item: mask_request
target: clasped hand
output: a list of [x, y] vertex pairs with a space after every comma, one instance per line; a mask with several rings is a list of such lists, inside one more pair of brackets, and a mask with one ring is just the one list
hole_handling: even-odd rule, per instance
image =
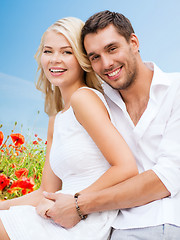
[[53, 206], [55, 202], [51, 200], [44, 198], [43, 198], [39, 204], [38, 204], [36, 208], [36, 212], [42, 217], [45, 218], [49, 218], [48, 213], [49, 210], [52, 206], [53, 208]]
[[43, 199], [37, 207], [37, 213], [43, 217], [46, 218], [51, 218], [55, 223], [60, 225], [65, 228], [71, 228], [77, 224], [80, 220], [80, 219], [76, 211], [74, 199], [72, 195], [59, 193], [50, 193], [44, 192], [44, 198]]

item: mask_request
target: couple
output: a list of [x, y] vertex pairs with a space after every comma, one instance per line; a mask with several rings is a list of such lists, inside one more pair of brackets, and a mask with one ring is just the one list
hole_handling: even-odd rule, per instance
[[45, 95], [45, 110], [50, 117], [48, 129], [46, 158], [41, 185], [40, 189], [17, 199], [5, 201], [0, 204], [0, 240], [57, 239], [75, 239], [104, 240], [108, 238], [112, 227], [111, 240], [129, 239], [158, 240], [165, 239], [176, 240], [180, 238], [180, 106], [180, 73], [167, 74], [162, 72], [154, 63], [143, 63], [140, 56], [138, 39], [128, 19], [121, 14], [108, 11], [102, 11], [89, 18], [84, 25], [78, 18], [67, 18], [59, 20], [47, 29], [42, 38], [36, 57], [39, 66], [40, 74], [37, 86]]

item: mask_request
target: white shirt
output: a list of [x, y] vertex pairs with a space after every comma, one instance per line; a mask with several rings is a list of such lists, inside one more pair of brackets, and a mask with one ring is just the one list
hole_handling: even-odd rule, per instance
[[128, 144], [134, 155], [135, 156], [138, 167], [140, 173], [147, 170], [152, 169], [161, 180], [171, 194], [171, 196], [163, 199], [152, 202], [143, 206], [125, 210], [121, 210], [113, 225], [114, 228], [119, 229], [137, 228], [141, 227], [154, 226], [165, 223], [174, 224], [180, 227], [180, 73], [163, 73], [155, 64], [149, 63], [145, 64], [154, 71], [150, 92], [150, 96], [147, 108], [146, 109], [136, 126], [133, 123], [126, 109], [126, 107], [118, 91], [113, 89], [105, 83], [104, 84], [105, 97], [111, 110], [111, 111], [116, 127]]

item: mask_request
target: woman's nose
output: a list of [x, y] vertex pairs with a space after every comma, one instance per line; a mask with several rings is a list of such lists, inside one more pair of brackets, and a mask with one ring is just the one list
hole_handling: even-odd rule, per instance
[[50, 63], [57, 63], [62, 62], [62, 58], [60, 54], [56, 53], [55, 52], [52, 56], [51, 54]]

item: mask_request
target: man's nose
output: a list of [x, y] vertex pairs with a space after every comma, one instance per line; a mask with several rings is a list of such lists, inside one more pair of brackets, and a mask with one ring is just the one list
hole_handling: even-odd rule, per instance
[[101, 57], [101, 63], [103, 68], [107, 70], [111, 69], [111, 68], [113, 65], [113, 61], [111, 57], [106, 55], [102, 56]]

